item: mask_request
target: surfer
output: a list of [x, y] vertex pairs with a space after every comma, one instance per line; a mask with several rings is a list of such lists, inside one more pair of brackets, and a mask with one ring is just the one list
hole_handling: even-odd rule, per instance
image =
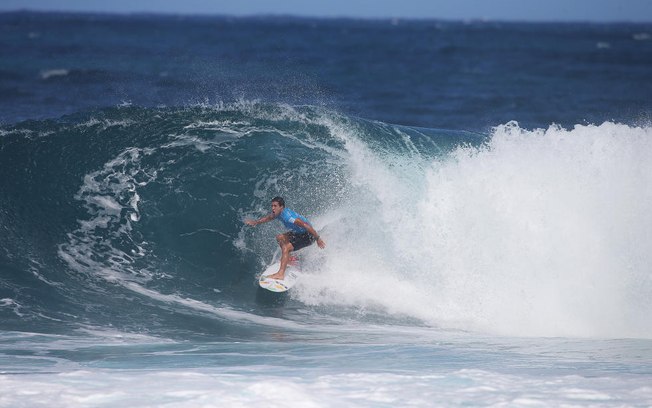
[[290, 252], [299, 250], [316, 242], [319, 247], [323, 249], [326, 245], [319, 235], [306, 218], [290, 209], [285, 207], [285, 202], [283, 198], [279, 197], [274, 197], [271, 202], [272, 213], [257, 220], [245, 220], [245, 224], [253, 226], [271, 221], [278, 218], [289, 231], [276, 236], [277, 241], [282, 251], [282, 256], [280, 264], [280, 268], [278, 272], [269, 276], [269, 278], [282, 280], [284, 278], [286, 269], [290, 258]]

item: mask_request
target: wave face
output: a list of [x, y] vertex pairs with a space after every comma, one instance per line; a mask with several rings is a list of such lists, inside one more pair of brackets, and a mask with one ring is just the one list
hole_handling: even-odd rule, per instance
[[[46, 121], [25, 122], [0, 129], [0, 170], [2, 174], [0, 258], [0, 315], [7, 329], [55, 332], [71, 327], [104, 326], [153, 334], [242, 338], [257, 334], [261, 325], [301, 329], [308, 322], [336, 322], [341, 318], [534, 336], [613, 336], [652, 337], [652, 280], [648, 274], [651, 263], [652, 143], [650, 128], [615, 124], [527, 130], [512, 122], [494, 129], [490, 135], [399, 126], [350, 117], [316, 107], [242, 102], [227, 105], [178, 108], [118, 107]], [[288, 310], [280, 316], [256, 299], [255, 277], [276, 251], [274, 235], [282, 229], [275, 222], [251, 229], [243, 225], [244, 218], [263, 216], [273, 195], [285, 196], [288, 206], [307, 216], [319, 228], [329, 247], [323, 251], [313, 247], [302, 251], [307, 275], [293, 292]]]

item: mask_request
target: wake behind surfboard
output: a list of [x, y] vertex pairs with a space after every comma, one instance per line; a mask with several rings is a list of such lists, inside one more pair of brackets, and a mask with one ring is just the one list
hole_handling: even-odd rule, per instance
[[261, 275], [259, 279], [259, 286], [273, 292], [286, 292], [296, 284], [300, 274], [300, 265], [296, 258], [292, 258], [288, 265], [283, 280], [267, 278], [278, 271], [280, 266], [280, 262], [276, 262], [266, 268], [266, 269]]

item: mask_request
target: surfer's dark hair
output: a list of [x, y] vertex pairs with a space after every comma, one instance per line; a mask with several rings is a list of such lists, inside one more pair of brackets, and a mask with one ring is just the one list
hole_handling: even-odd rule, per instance
[[276, 197], [275, 197], [270, 201], [278, 203], [281, 207], [285, 207], [285, 202], [283, 198], [278, 196]]

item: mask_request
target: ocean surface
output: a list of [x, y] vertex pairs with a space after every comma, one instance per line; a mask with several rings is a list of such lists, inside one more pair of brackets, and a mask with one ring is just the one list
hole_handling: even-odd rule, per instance
[[[386, 20], [17, 13], [0, 13], [0, 407], [211, 407], [652, 406], [652, 24], [555, 24]], [[300, 250], [303, 275], [295, 288], [281, 296], [257, 288], [257, 275], [279, 255], [274, 236], [283, 231], [277, 222], [247, 228], [242, 221], [266, 215], [277, 194], [315, 225], [328, 247]]]

